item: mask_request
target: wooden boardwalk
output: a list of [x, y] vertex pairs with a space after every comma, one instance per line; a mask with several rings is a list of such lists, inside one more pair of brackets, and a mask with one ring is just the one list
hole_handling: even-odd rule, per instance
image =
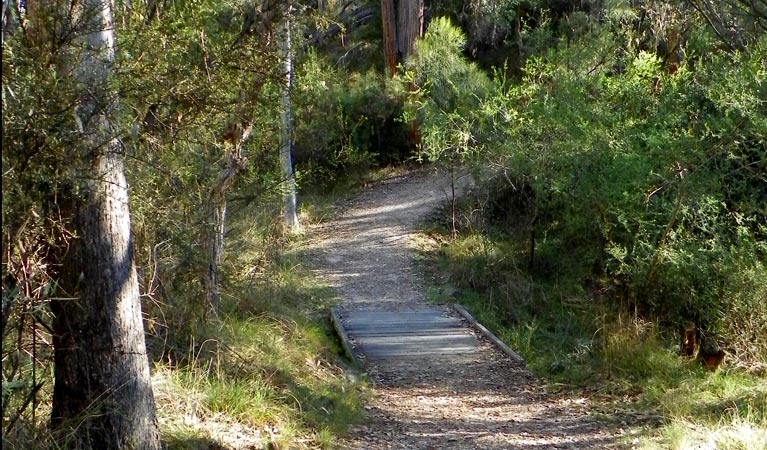
[[373, 310], [348, 310], [344, 311], [334, 310], [333, 314], [336, 322], [336, 328], [344, 341], [348, 352], [357, 360], [379, 360], [383, 359], [465, 354], [477, 351], [478, 339], [462, 319], [451, 315], [447, 310], [432, 308], [424, 308], [415, 310], [397, 311]]
[[402, 360], [412, 357], [453, 357], [473, 354], [479, 350], [479, 340], [476, 331], [512, 360], [523, 365], [525, 361], [515, 352], [482, 325], [467, 311], [461, 305], [453, 305], [454, 310], [431, 307], [396, 311], [363, 309], [347, 310], [331, 309], [332, 320], [348, 355], [359, 363], [364, 361], [397, 359]]

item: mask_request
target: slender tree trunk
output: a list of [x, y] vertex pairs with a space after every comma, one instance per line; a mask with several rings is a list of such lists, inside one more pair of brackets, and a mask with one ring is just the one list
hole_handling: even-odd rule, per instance
[[293, 126], [291, 107], [291, 96], [293, 64], [293, 59], [290, 24], [290, 5], [283, 20], [283, 39], [281, 43], [282, 56], [283, 60], [284, 79], [281, 86], [280, 97], [281, 134], [280, 139], [280, 158], [286, 185], [284, 192], [284, 213], [287, 227], [293, 232], [301, 231], [297, 211], [297, 193], [295, 175], [292, 160], [293, 138], [292, 140]]
[[77, 235], [67, 256], [60, 287], [71, 299], [59, 299], [51, 303], [53, 314], [55, 379], [52, 410], [52, 426], [66, 430], [65, 447], [74, 449], [160, 450], [160, 442], [145, 344], [128, 204], [128, 186], [125, 178], [121, 143], [115, 138], [113, 122], [117, 117], [117, 99], [107, 83], [114, 57], [114, 35], [111, 3], [100, 0], [85, 0], [79, 7], [77, 23], [84, 26], [79, 43], [79, 59], [73, 63], [75, 80], [82, 89], [81, 103], [75, 112], [81, 137], [80, 151], [85, 163], [73, 202], [73, 227]]
[[0, 44], [4, 43], [6, 35], [6, 33], [10, 32], [11, 26], [13, 23], [12, 18], [12, 14], [10, 6], [11, 0], [2, 0], [2, 12], [0, 18], [2, 23], [0, 31]]
[[521, 12], [518, 8], [515, 19], [515, 36], [516, 44], [518, 51], [518, 59], [520, 68], [523, 64], [523, 42], [522, 33], [521, 16]]
[[208, 247], [209, 257], [206, 275], [206, 296], [207, 304], [210, 310], [217, 317], [220, 311], [221, 296], [220, 293], [220, 265], [224, 251], [225, 225], [227, 203], [225, 194], [222, 190], [214, 193], [211, 196], [209, 205], [210, 209], [210, 215], [212, 219], [212, 226], [210, 234]]
[[[498, 33], [498, 22], [495, 20], [493, 20], [492, 23], [490, 41], [491, 45], [495, 46], [498, 45], [497, 39]], [[496, 5], [494, 1], [490, 0], [489, 2], [493, 17], [497, 14]]]
[[225, 242], [227, 202], [226, 194], [240, 172], [245, 169], [247, 162], [242, 156], [242, 148], [252, 132], [252, 127], [250, 123], [229, 126], [224, 138], [224, 146], [228, 148], [226, 152], [226, 162], [210, 191], [209, 204], [211, 223], [210, 234], [208, 240], [208, 247], [209, 259], [205, 277], [206, 297], [208, 306], [215, 316], [219, 315], [221, 301], [220, 290], [220, 266], [223, 256]]

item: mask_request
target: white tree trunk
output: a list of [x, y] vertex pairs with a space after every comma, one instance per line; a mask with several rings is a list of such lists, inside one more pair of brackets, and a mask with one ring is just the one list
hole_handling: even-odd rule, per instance
[[2, 25], [0, 29], [0, 45], [3, 45], [4, 49], [4, 43], [6, 34], [9, 30], [11, 23], [11, 15], [10, 4], [11, 0], [2, 0], [2, 15], [0, 18], [2, 22]]
[[285, 179], [284, 200], [284, 213], [287, 227], [293, 232], [301, 231], [297, 211], [297, 197], [295, 175], [292, 160], [293, 139], [292, 141], [293, 127], [291, 109], [291, 96], [293, 64], [293, 59], [290, 24], [290, 7], [289, 5], [283, 21], [283, 37], [281, 44], [283, 62], [284, 78], [280, 92], [280, 107], [281, 124], [280, 147], [280, 159]]

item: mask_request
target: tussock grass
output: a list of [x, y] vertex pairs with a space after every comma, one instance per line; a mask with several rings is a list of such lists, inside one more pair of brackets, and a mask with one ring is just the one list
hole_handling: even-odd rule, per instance
[[625, 309], [607, 296], [597, 296], [580, 283], [584, 276], [565, 266], [558, 266], [554, 276], [545, 263], [527, 271], [525, 248], [514, 235], [482, 234], [466, 228], [456, 240], [450, 239], [450, 230], [432, 226], [421, 240], [423, 266], [432, 279], [431, 297], [436, 302], [454, 301], [464, 304], [479, 320], [524, 357], [532, 370], [557, 390], [576, 392], [592, 399], [595, 413], [603, 420], [632, 425], [630, 444], [642, 449], [767, 449], [767, 379], [735, 365], [727, 365], [716, 373], [705, 371], [694, 359], [680, 357], [676, 333]]
[[665, 427], [661, 438], [649, 439], [642, 440], [638, 447], [640, 450], [664, 448], [675, 450], [758, 450], [767, 448], [767, 432], [764, 424], [755, 426], [750, 419], [735, 418], [731, 420], [723, 419], [718, 425], [703, 424], [692, 421], [679, 420]]
[[244, 296], [229, 303], [219, 322], [207, 323], [200, 334], [206, 338], [193, 340], [183, 362], [176, 367], [161, 365], [156, 367], [154, 380], [163, 439], [169, 448], [188, 449], [219, 448], [243, 448], [246, 444], [260, 448], [271, 444], [284, 448], [331, 448], [349, 425], [358, 421], [367, 389], [364, 381], [359, 380], [343, 362], [329, 322], [320, 311], [333, 300], [329, 291], [297, 264], [287, 262], [273, 265], [274, 273], [267, 274]]
[[[227, 241], [221, 313], [219, 319], [197, 325], [189, 339], [188, 347], [175, 364], [160, 363], [155, 368], [154, 382], [163, 441], [169, 449], [269, 448], [314, 449], [338, 448], [338, 438], [362, 417], [362, 406], [368, 393], [367, 383], [347, 365], [328, 317], [327, 309], [338, 301], [335, 293], [302, 264], [304, 235], [293, 236], [282, 233], [279, 223], [253, 221], [253, 215], [246, 209], [231, 217], [230, 229], [235, 231], [236, 239]], [[331, 214], [343, 190], [336, 195], [317, 196], [303, 202], [302, 224], [305, 228]]]

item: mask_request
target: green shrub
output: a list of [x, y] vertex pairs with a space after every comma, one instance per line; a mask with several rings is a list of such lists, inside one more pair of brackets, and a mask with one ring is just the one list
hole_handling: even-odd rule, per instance
[[[429, 110], [441, 113], [436, 143], [426, 150], [434, 159], [449, 160], [454, 157], [442, 149], [470, 148], [478, 157], [474, 160], [477, 177], [486, 187], [489, 211], [503, 218], [503, 225], [530, 228], [529, 267], [554, 276], [567, 272], [608, 295], [621, 307], [642, 312], [664, 324], [676, 326], [689, 320], [729, 341], [745, 361], [765, 357], [764, 337], [767, 314], [764, 286], [767, 237], [764, 224], [767, 201], [767, 121], [767, 89], [765, 61], [767, 42], [763, 39], [743, 54], [721, 54], [697, 61], [694, 71], [684, 66], [671, 75], [656, 55], [640, 50], [630, 57], [618, 56], [602, 33], [528, 60], [523, 82], [512, 86], [500, 78], [478, 107], [470, 104], [448, 111], [424, 100], [424, 143], [429, 143]], [[446, 97], [472, 98], [472, 84]], [[470, 129], [470, 145], [452, 143], [450, 136], [464, 136]]]
[[474, 64], [468, 61], [462, 54], [466, 41], [465, 35], [446, 18], [440, 17], [431, 22], [422, 40], [416, 42], [415, 50], [404, 66], [406, 70], [403, 81], [409, 86], [410, 95], [408, 107], [405, 114], [405, 121], [414, 120], [421, 125], [422, 145], [422, 156], [433, 161], [461, 161], [469, 158], [476, 149], [476, 139], [474, 131], [473, 115], [469, 113], [479, 106], [481, 98], [489, 85], [488, 77]]
[[305, 181], [311, 184], [331, 182], [350, 172], [365, 171], [373, 166], [401, 161], [409, 155], [405, 127], [396, 119], [400, 113], [403, 97], [388, 89], [382, 75], [371, 70], [364, 73], [348, 72], [344, 69], [331, 67], [314, 52], [309, 52], [297, 69], [293, 98], [295, 106], [295, 162]]

